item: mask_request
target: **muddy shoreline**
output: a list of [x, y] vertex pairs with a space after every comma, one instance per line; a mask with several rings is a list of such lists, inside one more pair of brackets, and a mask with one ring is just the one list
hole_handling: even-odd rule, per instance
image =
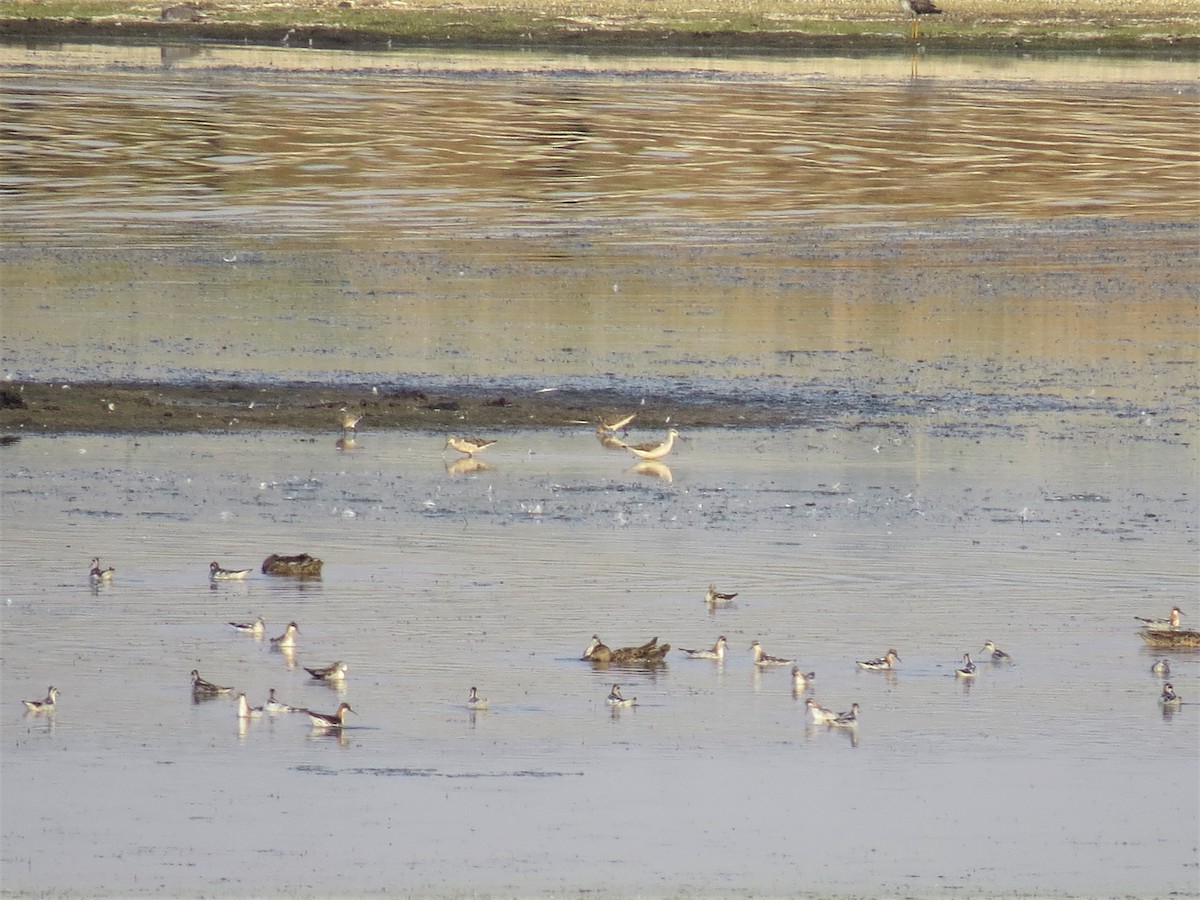
[[77, 433], [159, 434], [287, 429], [323, 433], [337, 432], [343, 406], [363, 416], [360, 432], [388, 430], [471, 430], [576, 427], [604, 419], [610, 422], [636, 411], [648, 430], [668, 420], [679, 427], [770, 426], [810, 423], [851, 411], [806, 404], [802, 411], [789, 404], [677, 397], [654, 402], [616, 390], [563, 388], [536, 393], [504, 386], [451, 388], [420, 386], [372, 389], [312, 384], [269, 384], [159, 385], [104, 382], [80, 384], [8, 384], [0, 395], [0, 435], [7, 439], [34, 434]]

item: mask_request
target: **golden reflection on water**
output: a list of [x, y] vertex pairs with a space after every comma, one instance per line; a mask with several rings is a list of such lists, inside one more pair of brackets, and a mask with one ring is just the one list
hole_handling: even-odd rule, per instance
[[607, 220], [629, 224], [668, 217], [703, 221], [811, 217], [852, 223], [867, 215], [914, 221], [950, 215], [1038, 216], [1089, 213], [1183, 217], [1198, 212], [1195, 93], [1173, 84], [1127, 86], [951, 80], [758, 80], [750, 82], [688, 78], [515, 77], [488, 72], [305, 77], [206, 70], [52, 74], [9, 70], [2, 109], [8, 127], [2, 147], [12, 186], [5, 227], [30, 239], [140, 233], [161, 240], [191, 242], [219, 224], [269, 234], [292, 233], [350, 244], [389, 243], [416, 229], [482, 232], [515, 224], [593, 227]]

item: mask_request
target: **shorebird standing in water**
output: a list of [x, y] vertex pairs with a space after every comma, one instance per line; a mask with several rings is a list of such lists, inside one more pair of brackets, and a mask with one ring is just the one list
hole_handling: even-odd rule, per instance
[[676, 429], [671, 428], [662, 442], [636, 445], [622, 444], [625, 448], [643, 460], [655, 460], [664, 457], [671, 452], [675, 439], [680, 436]]
[[362, 421], [363, 415], [350, 412], [347, 407], [340, 408], [340, 424], [343, 435], [348, 431], [357, 433], [357, 425]]
[[449, 436], [446, 441], [446, 446], [454, 449], [470, 457], [485, 450], [496, 442], [495, 440], [486, 439], [482, 439], [478, 437], [466, 437], [460, 438], [456, 436]]
[[910, 39], [917, 39], [920, 35], [920, 24], [919, 17], [925, 15], [941, 14], [943, 11], [931, 0], [900, 0], [900, 8], [910, 15]]

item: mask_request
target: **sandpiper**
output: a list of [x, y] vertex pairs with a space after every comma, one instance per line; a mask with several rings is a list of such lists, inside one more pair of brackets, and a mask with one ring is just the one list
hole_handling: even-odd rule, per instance
[[671, 452], [675, 440], [679, 435], [676, 429], [671, 428], [662, 442], [636, 445], [624, 444], [624, 447], [638, 457], [645, 460], [654, 460], [662, 458]]
[[955, 669], [955, 676], [962, 678], [971, 678], [976, 676], [977, 672], [976, 666], [972, 661], [969, 653], [964, 653], [963, 658], [963, 666]]
[[323, 714], [308, 709], [303, 710], [309, 717], [313, 727], [321, 729], [335, 729], [342, 728], [345, 712], [355, 712], [348, 703], [341, 702], [334, 714]]
[[837, 718], [837, 714], [830, 710], [819, 705], [814, 699], [810, 697], [806, 700], [805, 705], [809, 713], [812, 720], [815, 724], [826, 724], [830, 723]]
[[254, 622], [247, 623], [231, 622], [228, 623], [232, 628], [241, 633], [252, 635], [257, 637], [261, 637], [265, 630], [265, 619], [260, 615]]
[[56, 687], [50, 685], [46, 697], [42, 700], [21, 700], [28, 711], [36, 713], [45, 712], [53, 712], [56, 707], [56, 700], [59, 692]]
[[210, 562], [210, 580], [216, 581], [225, 580], [240, 580], [246, 578], [252, 571], [252, 569], [231, 570], [222, 568], [217, 561]]
[[270, 639], [273, 646], [280, 648], [295, 648], [295, 635], [299, 632], [298, 625], [292, 620], [287, 626], [283, 634], [279, 636]]
[[738, 596], [738, 593], [724, 593], [717, 591], [714, 584], [709, 584], [704, 601], [710, 606], [715, 606], [728, 603]]
[[910, 29], [910, 38], [915, 39], [919, 37], [920, 31], [919, 16], [940, 14], [944, 12], [930, 0], [900, 0], [900, 8], [911, 16]]
[[858, 703], [853, 703], [849, 711], [839, 713], [828, 723], [833, 726], [846, 727], [856, 727], [858, 714], [860, 708]]
[[115, 568], [110, 566], [106, 569], [101, 569], [100, 558], [92, 558], [89, 573], [89, 579], [92, 584], [97, 585], [111, 581], [115, 572]]
[[1179, 706], [1182, 702], [1181, 698], [1176, 694], [1171, 683], [1165, 683], [1160, 698], [1160, 702], [1165, 706]]
[[1181, 626], [1180, 618], [1183, 614], [1180, 608], [1177, 606], [1171, 609], [1168, 619], [1152, 619], [1141, 617], [1134, 617], [1138, 621], [1143, 622], [1145, 627], [1151, 630], [1168, 630], [1177, 629]]
[[473, 686], [470, 689], [470, 694], [467, 703], [468, 708], [472, 710], [486, 710], [488, 707], [488, 699], [478, 696], [477, 688]]
[[202, 694], [213, 695], [224, 694], [232, 692], [233, 688], [226, 686], [221, 686], [207, 681], [200, 677], [198, 670], [194, 669], [190, 673], [192, 684], [192, 689], [195, 694]]
[[993, 642], [989, 640], [985, 644], [981, 652], [984, 653], [990, 653], [992, 661], [997, 663], [1008, 662], [1012, 662], [1012, 657], [1006, 652], [997, 648]]
[[690, 658], [698, 659], [723, 660], [725, 656], [727, 644], [727, 639], [722, 634], [717, 640], [711, 649], [686, 649], [680, 648], [680, 652], [685, 654]]
[[265, 711], [271, 714], [284, 714], [298, 711], [297, 709], [281, 702], [276, 699], [275, 688], [269, 689], [269, 696], [264, 706]]
[[497, 442], [496, 441], [472, 436], [465, 437], [449, 436], [446, 441], [446, 446], [454, 449], [470, 457], [481, 452]]
[[340, 423], [343, 434], [348, 431], [356, 433], [358, 424], [362, 421], [363, 415], [350, 412], [347, 407], [342, 407], [340, 411]]
[[793, 689], [799, 692], [805, 690], [809, 681], [815, 680], [815, 672], [802, 672], [798, 666], [794, 666], [791, 671], [793, 682]]
[[795, 660], [777, 657], [766, 654], [763, 650], [759, 642], [755, 639], [750, 646], [752, 651], [754, 664], [758, 666], [767, 666], [788, 665], [792, 664]]
[[1154, 663], [1151, 668], [1151, 673], [1157, 676], [1170, 676], [1170, 665], [1168, 659], [1163, 659]]
[[263, 707], [250, 707], [245, 692], [238, 694], [238, 709], [237, 716], [239, 719], [260, 718], [263, 714]]
[[341, 661], [336, 661], [326, 666], [319, 668], [312, 668], [304, 667], [307, 672], [315, 679], [330, 682], [340, 682], [345, 680], [346, 674], [348, 668], [347, 664]]
[[894, 649], [889, 649], [883, 657], [870, 660], [861, 661], [857, 661], [858, 667], [865, 670], [882, 671], [886, 671], [891, 670], [896, 662], [902, 661]]
[[637, 697], [625, 698], [620, 694], [619, 684], [614, 684], [610, 693], [607, 698], [607, 703], [613, 707], [627, 707], [636, 706]]

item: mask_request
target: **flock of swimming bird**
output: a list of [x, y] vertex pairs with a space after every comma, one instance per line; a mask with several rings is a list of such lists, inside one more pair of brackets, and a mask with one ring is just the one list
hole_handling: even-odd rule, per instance
[[[348, 703], [342, 702], [333, 713], [323, 713], [278, 702], [273, 687], [263, 706], [251, 706], [244, 692], [237, 696], [237, 716], [240, 721], [293, 712], [306, 713], [314, 729], [341, 730], [346, 714], [355, 712]], [[658, 643], [657, 636], [642, 645], [611, 649], [594, 634], [581, 659], [598, 664], [617, 663], [651, 665], [663, 662], [672, 645]], [[616, 435], [627, 430], [636, 413], [609, 424], [600, 422], [595, 433], [604, 446], [626, 449], [644, 461], [655, 461], [669, 454], [679, 433], [671, 427], [663, 441], [635, 445], [627, 444]], [[320, 576], [322, 561], [307, 554], [288, 556], [270, 555], [260, 568], [267, 575], [307, 578]], [[809, 697], [804, 705], [814, 724], [856, 729], [860, 708], [856, 701], [847, 711], [833, 712]], [[1182, 611], [1176, 605], [1165, 619], [1137, 618], [1144, 633], [1180, 633]], [[471, 459], [497, 442], [489, 438], [449, 436], [444, 444]], [[204, 680], [194, 668], [191, 673], [193, 699], [199, 701], [232, 694], [234, 689]], [[303, 667], [314, 679], [336, 686], [344, 685], [348, 666], [339, 660], [319, 668]], [[895, 649], [888, 649], [881, 657], [855, 661], [860, 670], [889, 672], [902, 660]], [[728, 639], [722, 634], [711, 648], [679, 650], [689, 658], [725, 661]], [[749, 646], [756, 668], [792, 665], [794, 660], [767, 654], [756, 639]], [[281, 635], [270, 639], [271, 649], [293, 653], [299, 628], [295, 621], [289, 622]], [[226, 569], [214, 560], [208, 569], [211, 582], [246, 579], [252, 569]], [[102, 566], [99, 558], [92, 558], [88, 579], [93, 588], [112, 582], [116, 569]], [[54, 712], [59, 690], [51, 685], [44, 700], [22, 700], [29, 713]], [[235, 631], [262, 639], [266, 623], [261, 615], [254, 622], [229, 622]], [[342, 438], [351, 441], [363, 416], [341, 409]], [[1012, 656], [987, 640], [981, 651], [994, 665], [1012, 664]], [[739, 594], [721, 592], [709, 584], [704, 601], [711, 608], [729, 604]], [[636, 697], [623, 697], [619, 684], [613, 684], [606, 703], [615, 709], [638, 705]], [[791, 666], [793, 691], [798, 694], [806, 690], [816, 674]], [[959, 679], [974, 679], [979, 669], [968, 651], [953, 674]], [[1179, 707], [1183, 702], [1170, 682], [1164, 683], [1159, 702], [1166, 708]], [[472, 686], [465, 704], [469, 710], [486, 710], [489, 702]], [[1155, 661], [1150, 673], [1164, 678], [1170, 675], [1169, 659]]]

